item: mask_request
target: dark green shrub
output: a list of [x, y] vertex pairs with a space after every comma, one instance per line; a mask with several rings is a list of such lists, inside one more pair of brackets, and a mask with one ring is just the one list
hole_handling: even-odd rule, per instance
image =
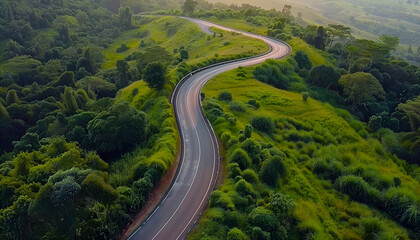
[[181, 59], [188, 59], [189, 57], [188, 51], [183, 49], [181, 50], [180, 51], [180, 55]]
[[378, 115], [374, 115], [369, 118], [369, 122], [368, 124], [369, 128], [375, 131], [380, 129], [382, 126], [382, 117]]
[[244, 135], [246, 138], [250, 138], [252, 134], [253, 129], [252, 125], [248, 124], [246, 124], [244, 131]]
[[237, 163], [241, 169], [245, 169], [249, 167], [251, 165], [251, 161], [247, 153], [243, 150], [239, 148], [232, 153], [229, 163]]
[[248, 102], [248, 104], [256, 108], [257, 110], [260, 106], [260, 104], [254, 99], [250, 99]]
[[225, 147], [228, 141], [229, 141], [232, 136], [231, 137], [231, 133], [226, 131], [227, 132], [223, 132], [220, 138], [220, 139], [224, 146], [225, 144]]
[[227, 240], [244, 240], [248, 239], [247, 235], [245, 234], [239, 229], [235, 227], [235, 228], [230, 229], [228, 233], [227, 234]]
[[212, 192], [209, 199], [209, 203], [210, 207], [214, 208], [215, 207], [219, 207], [223, 209], [230, 210], [234, 210], [234, 206], [228, 196], [226, 195], [222, 192], [218, 190], [216, 190]]
[[242, 172], [242, 176], [247, 182], [254, 183], [258, 183], [259, 181], [258, 175], [256, 174], [254, 170], [250, 169], [247, 169]]
[[260, 227], [254, 227], [253, 229], [252, 227], [251, 238], [253, 240], [270, 240], [270, 233], [263, 231], [262, 230]]
[[256, 79], [260, 81], [271, 85], [277, 88], [284, 89], [288, 89], [289, 86], [293, 79], [294, 68], [290, 63], [286, 62], [277, 62], [274, 60], [268, 60], [261, 65], [258, 65], [255, 69], [253, 74]]
[[134, 88], [132, 91], [132, 95], [133, 97], [137, 95], [139, 91], [138, 88]]
[[232, 111], [240, 112], [241, 113], [245, 113], [246, 111], [246, 110], [245, 106], [241, 103], [234, 101], [232, 101], [229, 105], [229, 109]]
[[119, 48], [117, 48], [116, 52], [119, 53], [126, 51], [129, 49], [124, 42]]
[[246, 78], [246, 74], [242, 72], [238, 72], [240, 73], [237, 73], [237, 76], [242, 78]]
[[232, 94], [229, 92], [224, 91], [220, 93], [218, 97], [219, 100], [222, 101], [232, 101]]
[[394, 177], [393, 179], [394, 185], [395, 187], [399, 187], [401, 184], [401, 179], [398, 177]]
[[347, 195], [354, 200], [370, 204], [375, 204], [379, 202], [380, 192], [376, 189], [372, 187], [364, 180], [360, 177], [349, 175], [347, 176], [342, 176], [337, 179], [334, 185], [337, 190]]
[[252, 225], [260, 228], [264, 231], [269, 232], [273, 232], [277, 231], [279, 224], [279, 223], [276, 217], [273, 212], [263, 207], [257, 207], [250, 213], [248, 217]]
[[340, 77], [341, 76], [337, 73], [335, 71], [332, 67], [324, 65], [320, 65], [320, 66], [315, 67], [311, 70], [308, 78], [308, 82], [313, 85], [315, 85], [323, 88], [332, 89], [338, 89], [339, 84], [338, 81]]
[[303, 101], [307, 101], [308, 97], [310, 96], [309, 92], [302, 92], [301, 95], [302, 93], [302, 97]]
[[260, 174], [259, 175], [261, 180], [268, 185], [272, 186], [276, 185], [279, 178], [281, 177], [285, 177], [287, 173], [287, 172], [286, 168], [282, 162], [283, 158], [279, 156], [274, 156], [264, 161], [260, 170]]
[[273, 120], [271, 118], [267, 117], [259, 116], [261, 117], [253, 117], [250, 121], [251, 125], [256, 129], [262, 132], [269, 134], [273, 133], [275, 128]]
[[247, 180], [241, 179], [235, 185], [235, 190], [240, 194], [243, 196], [250, 195], [254, 195], [254, 191], [251, 184], [246, 181]]
[[295, 203], [293, 199], [288, 195], [281, 193], [276, 193], [271, 196], [270, 203], [271, 203], [270, 208], [276, 215], [283, 225], [284, 224], [290, 224], [290, 221], [288, 221], [292, 215], [295, 208]]
[[237, 137], [233, 136], [229, 139], [229, 140], [227, 144], [228, 147], [230, 147], [238, 143], [239, 141]]
[[227, 174], [229, 178], [234, 179], [235, 179], [236, 176], [241, 175], [241, 170], [238, 163], [230, 163], [229, 165], [228, 163], [227, 170]]
[[310, 70], [312, 68], [312, 64], [309, 58], [305, 52], [301, 51], [297, 51], [295, 55], [294, 54], [294, 58], [298, 64], [300, 69], [306, 69]]
[[261, 148], [260, 144], [253, 139], [252, 138], [248, 138], [241, 144], [241, 148], [245, 150], [250, 158], [251, 158], [253, 165], [254, 163], [257, 167], [260, 163], [260, 160]]
[[334, 180], [342, 175], [344, 167], [340, 162], [334, 160], [332, 161], [328, 161], [324, 159], [316, 159], [313, 165], [313, 172], [319, 176], [320, 177], [324, 179]]

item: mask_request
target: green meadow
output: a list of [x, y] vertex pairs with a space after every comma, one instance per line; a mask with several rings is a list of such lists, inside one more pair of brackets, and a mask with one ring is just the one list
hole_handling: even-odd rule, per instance
[[[177, 56], [174, 50], [184, 46], [189, 53], [189, 57], [186, 61], [187, 64], [196, 64], [208, 59], [216, 56], [220, 58], [226, 57], [230, 57], [241, 54], [255, 55], [264, 52], [268, 50], [268, 46], [261, 41], [248, 38], [239, 34], [234, 34], [216, 29], [211, 29], [217, 33], [216, 36], [208, 35], [201, 30], [196, 24], [184, 19], [173, 17], [158, 17], [148, 16], [146, 20], [147, 23], [136, 29], [124, 32], [104, 51], [105, 55], [105, 62], [102, 68], [107, 69], [115, 66], [117, 60], [121, 60], [133, 53], [138, 51], [141, 52], [150, 47], [158, 45], [166, 50], [170, 55]], [[117, 50], [122, 44], [126, 44], [128, 50], [118, 53]], [[144, 41], [144, 46], [140, 47], [141, 41]]]
[[[402, 195], [409, 199], [414, 206], [420, 202], [420, 176], [410, 169], [403, 162], [384, 150], [380, 142], [367, 136], [364, 124], [354, 119], [348, 112], [317, 101], [310, 98], [304, 101], [301, 94], [278, 89], [254, 79], [253, 74], [255, 67], [239, 68], [217, 76], [207, 83], [202, 91], [205, 95], [203, 106], [220, 142], [224, 156], [222, 162], [223, 182], [212, 195], [209, 208], [205, 212], [199, 223], [199, 227], [189, 235], [189, 239], [224, 239], [237, 235], [236, 226], [243, 235], [243, 239], [270, 239], [270, 238], [255, 238], [262, 228], [264, 236], [269, 236], [273, 239], [281, 239], [284, 233], [291, 239], [373, 239], [369, 237], [372, 231], [384, 237], [375, 239], [409, 239], [409, 234], [392, 215], [388, 208], [372, 207], [373, 203], [363, 197], [364, 187], [373, 192], [374, 197], [366, 193], [366, 198], [372, 197], [379, 202], [388, 202]], [[276, 229], [270, 229], [265, 222], [254, 220], [255, 208], [262, 208], [266, 213], [257, 216], [268, 218], [274, 214], [273, 201], [275, 194], [289, 196], [294, 203], [290, 216], [275, 214], [278, 218]], [[279, 151], [286, 173], [271, 185], [264, 181], [265, 163]], [[258, 130], [253, 123], [255, 116], [262, 116], [272, 120], [273, 128], [270, 133]], [[247, 166], [237, 166], [237, 149], [243, 149], [248, 160]], [[361, 182], [363, 187], [351, 189], [353, 185], [349, 184], [344, 189], [339, 186], [349, 178], [354, 178]], [[251, 136], [245, 135], [250, 122], [255, 127]], [[244, 193], [239, 187], [245, 179], [248, 191]], [[288, 221], [289, 226], [282, 220], [285, 216], [294, 219]], [[226, 91], [231, 94], [232, 100], [225, 100]], [[319, 55], [320, 62], [328, 62]], [[285, 229], [282, 234], [278, 229]], [[377, 229], [369, 231], [369, 227]]]

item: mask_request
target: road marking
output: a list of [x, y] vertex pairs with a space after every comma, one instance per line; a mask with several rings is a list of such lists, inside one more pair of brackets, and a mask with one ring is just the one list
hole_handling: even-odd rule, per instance
[[[198, 146], [199, 152], [199, 158], [198, 165], [194, 174], [193, 180], [189, 187], [187, 192], [184, 196], [180, 204], [179, 203], [176, 209], [169, 219], [168, 219], [164, 225], [155, 235], [152, 239], [153, 240], [159, 235], [159, 234], [166, 226], [171, 220], [175, 214], [176, 214], [180, 207], [183, 203], [185, 199], [188, 195], [191, 189], [194, 184], [196, 177], [201, 161], [201, 145], [198, 134], [197, 129], [198, 128], [194, 128], [198, 140], [199, 148]], [[187, 105], [187, 109], [188, 115], [192, 120], [191, 116], [190, 105]], [[188, 93], [187, 96], [189, 95]], [[188, 92], [189, 94], [189, 91]], [[185, 147], [185, 144], [184, 145]]]
[[[187, 86], [189, 91], [187, 91], [186, 99], [188, 100], [190, 95], [192, 94], [190, 89], [198, 84], [200, 93], [204, 85], [213, 77], [218, 74], [235, 68], [239, 66], [245, 66], [254, 65], [262, 62], [268, 59], [284, 57], [291, 48], [286, 46], [281, 46], [275, 41], [269, 38], [249, 33], [230, 29], [216, 24], [201, 21], [209, 26], [213, 26], [230, 31], [240, 32], [246, 36], [261, 39], [270, 46], [270, 51], [263, 55], [252, 58], [243, 59], [235, 62], [226, 63], [226, 65], [220, 65], [220, 67], [216, 69], [212, 69], [201, 76], [198, 76], [192, 83]], [[181, 202], [169, 219], [153, 238], [154, 240], [171, 220], [185, 200], [195, 182], [197, 173], [199, 169], [201, 161], [201, 145], [200, 140], [194, 119], [192, 117], [190, 109], [190, 105], [187, 106], [188, 111], [188, 115], [192, 122], [198, 140], [199, 150], [199, 160], [198, 165], [194, 174], [193, 180]], [[186, 144], [183, 144], [183, 149], [182, 160], [177, 176], [170, 189], [161, 203], [161, 204], [165, 201], [175, 188], [175, 183], [177, 182], [184, 167], [186, 148]], [[203, 202], [209, 199], [205, 197], [208, 195], [212, 182], [215, 184], [217, 180], [213, 181], [210, 181], [205, 194], [198, 207], [191, 218], [188, 223], [177, 237], [177, 240], [190, 224], [193, 219], [202, 206]], [[212, 148], [215, 149], [214, 138], [214, 130], [206, 124], [205, 120], [209, 121], [201, 114], [199, 114], [200, 119], [204, 120], [207, 132], [209, 133], [212, 139]], [[179, 129], [179, 130], [185, 142], [189, 142], [191, 140], [186, 138], [181, 126], [183, 125], [187, 129], [187, 123], [186, 119], [180, 119], [181, 116], [177, 116], [181, 123]], [[215, 166], [219, 159], [216, 159], [218, 152], [214, 157], [212, 173], [211, 179], [213, 179]], [[154, 215], [161, 205], [160, 204], [147, 219], [148, 220]], [[127, 238], [130, 239], [142, 228], [140, 227]], [[197, 96], [195, 101], [199, 101], [198, 107], [202, 108]], [[185, 88], [186, 85], [182, 84], [180, 88]], [[180, 95], [175, 95], [176, 99], [178, 99]], [[197, 221], [199, 216], [203, 213], [200, 213], [197, 217]], [[200, 82], [203, 78], [205, 80]]]

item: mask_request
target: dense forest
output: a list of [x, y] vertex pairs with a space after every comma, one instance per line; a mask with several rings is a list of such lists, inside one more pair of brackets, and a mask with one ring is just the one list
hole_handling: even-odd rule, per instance
[[[389, 54], [399, 43], [399, 38], [384, 36], [375, 41], [353, 38], [349, 28], [339, 25], [319, 26], [311, 25], [304, 27], [296, 23], [291, 13], [292, 5], [287, 5], [280, 11], [262, 9], [248, 5], [211, 4], [205, 1], [187, 1], [190, 5], [175, 1], [120, 1], [123, 7], [117, 8], [108, 1], [70, 0], [52, 1], [46, 0], [0, 1], [0, 72], [0, 239], [7, 239], [116, 239], [146, 203], [154, 186], [170, 168], [177, 152], [178, 136], [169, 97], [176, 81], [197, 68], [217, 62], [264, 52], [260, 45], [237, 47], [243, 53], [223, 55], [223, 48], [233, 48], [241, 36], [219, 32], [211, 36], [194, 32], [193, 38], [218, 47], [218, 52], [199, 56], [205, 50], [178, 43], [177, 32], [189, 29], [178, 21], [134, 16], [134, 12], [155, 11], [175, 15], [190, 15], [224, 23], [236, 23], [235, 28], [250, 29], [290, 43], [296, 52], [286, 61], [269, 61], [250, 70], [239, 70], [237, 77], [250, 77], [278, 88], [301, 94], [307, 100], [312, 98], [349, 111], [337, 110], [357, 134], [334, 128], [321, 135], [323, 129], [312, 122], [307, 123], [288, 118], [252, 118], [235, 127], [237, 115], [264, 105], [263, 97], [242, 103], [232, 100], [232, 93], [224, 92], [215, 99], [205, 97], [203, 105], [211, 123], [234, 126], [231, 132], [216, 130], [226, 151], [228, 177], [226, 183], [238, 193], [213, 192], [209, 207], [229, 210], [214, 215], [222, 215], [229, 230], [221, 233], [220, 238], [243, 239], [245, 233], [255, 239], [284, 239], [289, 231], [292, 236], [314, 236], [318, 226], [308, 226], [297, 232], [298, 218], [293, 214], [295, 203], [302, 195], [289, 196], [275, 190], [279, 183], [287, 184], [290, 154], [297, 154], [274, 146], [281, 143], [307, 153], [292, 159], [308, 164], [317, 177], [331, 182], [333, 188], [354, 200], [379, 209], [410, 231], [397, 236], [419, 237], [419, 208], [418, 185], [420, 150], [420, 69]], [[375, 159], [382, 157], [402, 169], [395, 177], [383, 174], [378, 178], [372, 177], [378, 172], [350, 166], [358, 157], [373, 154]], [[376, 139], [374, 153], [356, 147], [336, 160], [334, 155], [342, 145], [367, 144]], [[176, 43], [164, 45], [149, 38], [159, 25], [164, 30], [162, 35]], [[375, 234], [390, 235], [376, 218], [369, 219], [363, 224], [379, 229]], [[125, 37], [127, 33], [135, 34], [136, 46], [117, 40]], [[251, 139], [256, 133], [262, 133], [263, 138]], [[111, 59], [123, 52], [125, 57]], [[140, 27], [152, 24], [146, 31]], [[272, 143], [277, 137], [285, 140]], [[361, 194], [350, 192], [353, 187]], [[319, 158], [324, 152], [329, 158]], [[406, 186], [412, 182], [416, 183], [411, 188]], [[335, 149], [328, 149], [327, 145], [334, 145]]]
[[[117, 239], [124, 228], [147, 201], [151, 189], [169, 167], [175, 156], [177, 135], [171, 106], [166, 97], [151, 98], [145, 106], [132, 107], [127, 100], [115, 98], [118, 91], [141, 77], [149, 62], [158, 60], [160, 56], [156, 55], [130, 67], [126, 60], [119, 60], [113, 68], [102, 69], [105, 59], [104, 50], [124, 31], [139, 27], [130, 8], [121, 8], [116, 15], [101, 6], [107, 6], [106, 2], [76, 0], [66, 1], [1, 1], [0, 24], [1, 57], [0, 68], [0, 173], [0, 239], [61, 239], [88, 238]], [[124, 163], [137, 158], [130, 174], [121, 173]], [[158, 65], [161, 76], [166, 77], [164, 65]], [[156, 145], [155, 152], [144, 152], [144, 149], [152, 149]], [[166, 161], [166, 165], [159, 162], [155, 154], [160, 154], [159, 161]], [[163, 84], [149, 84], [157, 88]], [[144, 78], [151, 74], [145, 70]]]

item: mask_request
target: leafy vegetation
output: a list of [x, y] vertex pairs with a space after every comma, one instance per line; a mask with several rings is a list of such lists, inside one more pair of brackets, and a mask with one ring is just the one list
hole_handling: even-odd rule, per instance
[[[417, 226], [414, 222], [407, 222], [405, 216], [414, 216], [420, 203], [418, 198], [420, 186], [418, 175], [419, 167], [408, 165], [390, 153], [374, 138], [368, 136], [364, 125], [345, 111], [337, 109], [309, 98], [304, 102], [300, 94], [277, 89], [253, 79], [254, 71], [259, 67], [249, 67], [236, 69], [217, 76], [202, 89], [206, 97], [203, 101], [205, 112], [219, 137], [226, 157], [222, 164], [225, 168], [224, 181], [210, 196], [210, 208], [206, 210], [197, 228], [190, 234], [189, 239], [201, 239], [206, 238], [225, 239], [238, 229], [250, 239], [302, 239], [307, 237], [325, 239], [370, 239], [373, 235], [395, 239], [415, 239], [419, 234]], [[251, 105], [247, 105], [245, 113], [231, 111], [228, 102], [216, 100], [221, 91], [230, 91], [233, 101], [245, 104], [252, 100], [259, 103], [258, 109]], [[273, 123], [273, 130], [269, 135], [254, 123], [256, 118]], [[233, 117], [235, 121], [228, 120]]]
[[[231, 27], [266, 35], [288, 42], [293, 48], [293, 56], [282, 60], [271, 60], [255, 67], [238, 69], [216, 77], [205, 88], [202, 96], [204, 110], [222, 143], [224, 183], [211, 194], [208, 211], [190, 237], [194, 239], [216, 238], [227, 239], [419, 239], [420, 180], [418, 163], [420, 157], [419, 68], [391, 55], [398, 47], [399, 38], [384, 35], [374, 40], [354, 39], [346, 26], [331, 24], [327, 26], [299, 25], [301, 17], [293, 18], [291, 5], [285, 5], [282, 11], [268, 11], [249, 5], [212, 4], [205, 1], [185, 1], [181, 10], [160, 12], [206, 18]], [[173, 111], [168, 99], [176, 83], [189, 72], [210, 64], [266, 52], [269, 48], [261, 41], [215, 29], [213, 35], [206, 34], [195, 24], [177, 17], [136, 16], [132, 13], [183, 5], [172, 1], [140, 1], [122, 0], [122, 8], [115, 7], [112, 1], [3, 1], [0, 16], [0, 150], [0, 239], [30, 239], [119, 238], [122, 230], [146, 204], [153, 188], [171, 167], [177, 153], [178, 138]], [[397, 13], [406, 22], [415, 22], [416, 17]], [[410, 46], [408, 53], [415, 60], [415, 50]], [[395, 11], [383, 11], [387, 14], [395, 16]], [[365, 27], [378, 26], [369, 22]]]

